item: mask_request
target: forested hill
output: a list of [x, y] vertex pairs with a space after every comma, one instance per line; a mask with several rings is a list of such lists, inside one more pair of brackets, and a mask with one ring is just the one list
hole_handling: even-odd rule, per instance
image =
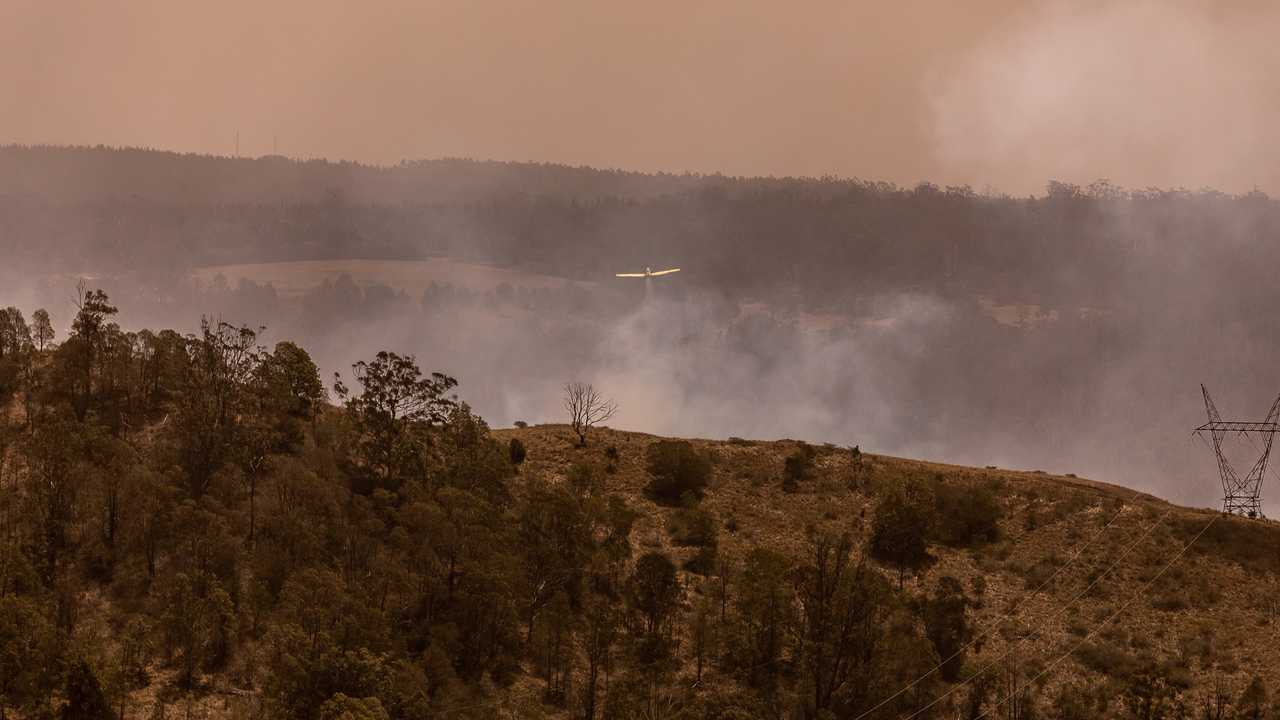
[[682, 441], [598, 428], [549, 425], [493, 431], [463, 403], [468, 384], [420, 369], [411, 358], [371, 350], [350, 385], [327, 393], [306, 350], [286, 341], [263, 349], [252, 330], [211, 323], [196, 335], [121, 330], [108, 296], [82, 291], [71, 335], [53, 336], [44, 312], [0, 314], [0, 718], [369, 718], [1110, 718], [1271, 717], [1280, 664], [1273, 640], [1280, 534], [1275, 525], [1180, 508], [1128, 490], [1072, 477], [937, 465], [794, 441]]
[[[1272, 306], [1264, 270], [1277, 261], [1280, 205], [1263, 195], [1229, 196], [1209, 190], [1122, 190], [1103, 181], [1085, 187], [1049, 182], [1044, 196], [1017, 198], [925, 183], [909, 188], [862, 180], [658, 175], [536, 164], [439, 160], [384, 167], [272, 157], [245, 159], [97, 148], [36, 148], [0, 147], [0, 250], [10, 270], [95, 273], [181, 270], [197, 265], [317, 258], [402, 258], [444, 254], [573, 277], [596, 278], [610, 275], [620, 267], [668, 262], [687, 267], [685, 282], [814, 310], [850, 309], [874, 293], [922, 288], [947, 295], [989, 294], [1000, 301], [1164, 315], [1165, 309], [1149, 300], [1152, 287], [1182, 287], [1180, 302], [1209, 304], [1213, 312]], [[1227, 308], [1221, 290], [1229, 284], [1233, 291]]]
[[45, 197], [66, 204], [94, 204], [113, 199], [134, 199], [175, 206], [258, 204], [269, 205], [318, 199], [337, 192], [360, 204], [397, 205], [423, 203], [465, 203], [518, 194], [585, 199], [601, 197], [646, 198], [688, 190], [719, 177], [688, 174], [650, 174], [543, 163], [480, 161], [452, 158], [403, 162], [392, 167], [319, 159], [294, 159], [276, 155], [255, 158], [199, 155], [141, 149], [96, 147], [0, 146], [0, 194]]

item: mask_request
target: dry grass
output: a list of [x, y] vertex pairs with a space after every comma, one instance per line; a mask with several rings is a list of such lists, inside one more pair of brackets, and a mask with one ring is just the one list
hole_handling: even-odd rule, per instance
[[[1051, 698], [1061, 684], [1077, 680], [1095, 686], [1109, 678], [1120, 679], [1141, 659], [1154, 659], [1191, 701], [1218, 675], [1238, 694], [1257, 672], [1271, 688], [1280, 688], [1280, 653], [1272, 639], [1280, 622], [1280, 529], [1269, 523], [1222, 517], [1199, 544], [1159, 579], [1155, 575], [1215, 513], [1177, 507], [1127, 489], [1085, 479], [1041, 473], [965, 467], [868, 454], [857, 461], [845, 448], [815, 447], [815, 472], [793, 494], [782, 491], [783, 460], [800, 445], [795, 441], [689, 441], [712, 460], [712, 476], [702, 505], [718, 518], [720, 552], [737, 559], [762, 544], [803, 562], [813, 530], [847, 531], [864, 541], [871, 524], [877, 492], [911, 477], [934, 482], [992, 485], [1003, 507], [1002, 540], [984, 547], [957, 549], [933, 546], [933, 565], [905, 586], [909, 595], [928, 593], [945, 574], [959, 579], [970, 599], [972, 618], [984, 639], [968, 660], [976, 670], [1006, 655], [1021, 638], [1016, 655], [1024, 667], [1043, 667], [1076, 645], [1081, 650], [1047, 675], [1041, 697]], [[564, 482], [572, 465], [586, 461], [608, 466], [608, 448], [616, 448], [615, 471], [603, 475], [607, 493], [622, 495], [641, 516], [631, 536], [638, 553], [661, 548], [682, 566], [699, 548], [678, 546], [666, 529], [675, 508], [660, 506], [646, 497], [645, 450], [660, 437], [605, 428], [594, 431], [583, 449], [566, 425], [495, 430], [500, 442], [518, 436], [529, 451], [519, 478], [535, 475]], [[167, 717], [246, 718], [252, 698], [237, 688], [214, 685], [192, 693], [175, 693], [167, 670], [156, 667], [151, 686], [132, 695], [129, 717], [147, 717], [158, 701], [170, 708]], [[487, 706], [493, 717], [557, 716], [538, 702], [539, 683], [527, 673]], [[84, 610], [105, 633], [109, 607], [89, 602]], [[690, 607], [698, 596], [701, 577], [682, 570]], [[1058, 568], [1065, 568], [1041, 592], [1034, 592]], [[1138, 589], [1152, 581], [1151, 593], [1134, 598]], [[1102, 622], [1126, 606], [1117, 623]], [[1093, 590], [1071, 604], [1096, 579]], [[1113, 573], [1103, 572], [1119, 559]]]
[[[939, 482], [993, 484], [1004, 510], [1001, 542], [974, 549], [931, 548], [936, 559], [927, 571], [907, 583], [908, 593], [928, 593], [943, 574], [957, 577], [969, 593], [980, 633], [1002, 624], [1010, 632], [990, 634], [971, 663], [980, 668], [1010, 650], [1010, 637], [1026, 637], [1017, 650], [1019, 659], [1038, 658], [1046, 664], [1087, 639], [1093, 655], [1066, 660], [1047, 676], [1046, 693], [1070, 679], [1101, 680], [1087, 665], [1111, 657], [1144, 656], [1176, 665], [1179, 678], [1200, 687], [1216, 672], [1241, 691], [1253, 673], [1261, 673], [1270, 688], [1280, 687], [1280, 652], [1272, 641], [1280, 609], [1275, 597], [1280, 581], [1280, 526], [1261, 522], [1221, 517], [1204, 537], [1141, 596], [1137, 594], [1215, 513], [1177, 507], [1133, 490], [1073, 476], [964, 467], [864, 453], [859, 468], [847, 450], [817, 447], [816, 472], [794, 493], [782, 492], [783, 459], [797, 448], [796, 441], [690, 441], [713, 460], [713, 474], [703, 504], [720, 519], [720, 551], [739, 558], [757, 544], [803, 559], [813, 530], [849, 531], [864, 540], [870, 526], [877, 489], [913, 476]], [[574, 462], [589, 459], [603, 463], [606, 447], [619, 449], [618, 472], [606, 477], [607, 492], [621, 494], [642, 516], [633, 539], [644, 549], [661, 548], [682, 563], [697, 550], [678, 546], [663, 532], [672, 510], [645, 498], [644, 451], [656, 436], [605, 429], [595, 431], [587, 448], [575, 448], [571, 432], [563, 425], [497, 430], [500, 440], [519, 436], [529, 449], [527, 468], [560, 478]], [[1204, 643], [1205, 632], [1212, 634], [1214, 656], [1183, 659], [1186, 647]], [[1056, 569], [1066, 566], [1041, 592], [1033, 593]], [[1121, 607], [1127, 610], [1105, 628], [1101, 623]], [[1069, 603], [1100, 577], [1094, 589], [1073, 605]], [[682, 579], [692, 587], [701, 579], [685, 572]]]

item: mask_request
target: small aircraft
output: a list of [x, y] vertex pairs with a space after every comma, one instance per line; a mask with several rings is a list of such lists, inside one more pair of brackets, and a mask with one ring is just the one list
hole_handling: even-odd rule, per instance
[[651, 267], [647, 267], [643, 273], [618, 273], [614, 276], [621, 278], [626, 277], [639, 277], [648, 278], [666, 275], [679, 272], [681, 268], [673, 268], [657, 271], [652, 271]]

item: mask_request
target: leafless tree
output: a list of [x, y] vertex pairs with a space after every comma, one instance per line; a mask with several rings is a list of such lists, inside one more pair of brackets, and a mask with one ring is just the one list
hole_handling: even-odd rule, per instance
[[564, 406], [569, 415], [571, 427], [579, 439], [579, 446], [586, 446], [587, 432], [596, 425], [605, 422], [616, 413], [617, 405], [613, 400], [606, 399], [590, 384], [574, 382], [566, 384], [565, 389]]
[[1231, 699], [1231, 693], [1224, 678], [1215, 671], [1213, 675], [1213, 687], [1205, 689], [1200, 698], [1201, 717], [1207, 720], [1222, 720], [1227, 717]]

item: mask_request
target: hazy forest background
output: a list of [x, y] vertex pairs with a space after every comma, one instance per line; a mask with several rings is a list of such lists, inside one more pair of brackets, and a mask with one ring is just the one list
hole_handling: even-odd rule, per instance
[[[275, 157], [232, 159], [135, 150], [10, 147], [0, 149], [0, 304], [48, 308], [59, 330], [70, 322], [76, 276], [91, 276], [134, 326], [195, 330], [202, 314], [266, 330], [264, 338], [294, 340], [311, 351], [326, 378], [378, 347], [415, 354], [424, 367], [455, 373], [468, 385], [468, 402], [495, 425], [556, 418], [561, 383], [570, 377], [592, 379], [620, 400], [618, 426], [683, 436], [801, 437], [957, 462], [1075, 471], [1199, 504], [1215, 503], [1212, 466], [1187, 434], [1202, 418], [1197, 384], [1209, 384], [1226, 415], [1261, 416], [1278, 388], [1272, 359], [1280, 346], [1269, 270], [1277, 261], [1280, 205], [1261, 193], [1227, 195], [1210, 190], [1122, 189], [1101, 180], [1086, 187], [1050, 182], [1034, 197], [977, 194], [967, 187], [899, 187], [874, 181], [644, 174], [547, 165], [438, 160], [379, 167]], [[473, 281], [400, 282], [389, 268], [406, 261], [444, 259], [478, 269]], [[651, 287], [612, 279], [613, 272], [676, 264], [683, 273]], [[297, 266], [258, 263], [332, 261], [286, 289]], [[343, 277], [344, 263], [354, 259], [387, 263], [371, 271], [367, 262]]]
[[[908, 189], [852, 180], [647, 175], [564, 167], [444, 160], [381, 168], [339, 163], [198, 157], [134, 150], [0, 148], [0, 478], [0, 718], [318, 718], [322, 720], [484, 718], [888, 720], [892, 718], [1277, 718], [1280, 657], [1269, 632], [1280, 618], [1276, 525], [1173, 505], [1131, 488], [1212, 504], [1208, 457], [1187, 436], [1200, 414], [1197, 380], [1213, 385], [1226, 412], [1261, 413], [1273, 388], [1269, 268], [1277, 204], [1265, 196], [1048, 184], [1046, 195], [1018, 198], [923, 185]], [[678, 264], [682, 273], [652, 281], [615, 280], [614, 271]], [[968, 467], [891, 457], [885, 452], [972, 464]]]

